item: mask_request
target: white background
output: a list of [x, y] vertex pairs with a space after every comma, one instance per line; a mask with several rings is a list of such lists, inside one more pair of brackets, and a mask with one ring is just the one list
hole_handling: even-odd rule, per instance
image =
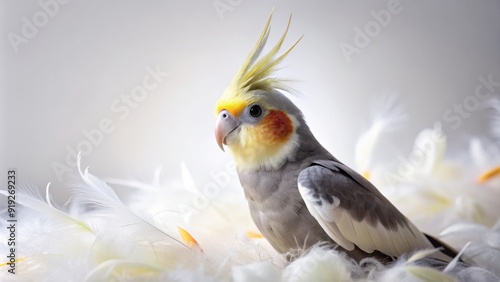
[[[398, 147], [400, 154], [408, 154], [415, 136], [422, 129], [442, 121], [444, 112], [473, 94], [479, 78], [492, 74], [494, 81], [500, 81], [500, 1], [400, 1], [400, 13], [392, 15], [389, 23], [378, 31], [369, 44], [348, 59], [339, 47], [342, 42], [353, 45], [357, 27], [363, 30], [374, 18], [371, 12], [386, 9], [389, 1], [211, 1], [73, 1], [58, 5], [58, 10], [27, 42], [14, 47], [8, 34], [23, 36], [24, 17], [31, 22], [44, 11], [38, 1], [0, 1], [1, 16], [0, 83], [0, 176], [10, 167], [17, 167], [20, 180], [43, 187], [52, 181], [55, 193], [66, 194], [53, 168], [55, 162], [66, 165], [67, 147], [77, 150], [77, 145], [86, 139], [81, 130], [95, 130], [103, 119], [110, 118], [115, 128], [83, 158], [83, 164], [98, 176], [150, 181], [156, 167], [163, 166], [162, 180], [179, 179], [180, 163], [184, 160], [200, 186], [204, 184], [213, 172], [224, 170], [231, 157], [218, 149], [213, 136], [215, 103], [258, 38], [273, 7], [275, 11], [269, 43], [273, 44], [281, 35], [290, 14], [294, 16], [285, 46], [290, 46], [303, 34], [303, 39], [286, 60], [277, 75], [298, 80], [292, 85], [304, 95], [293, 99], [303, 111], [310, 126], [317, 137], [339, 159], [352, 165], [356, 138], [369, 127], [376, 101], [388, 94], [398, 94], [400, 103], [405, 105], [409, 117], [408, 126], [381, 145], [379, 149]], [[110, 107], [124, 93], [129, 95], [133, 88], [141, 84], [148, 66], [170, 73], [123, 121]], [[456, 150], [463, 148], [471, 135], [488, 135], [487, 112], [477, 109], [455, 130], [445, 120], [442, 126]]]

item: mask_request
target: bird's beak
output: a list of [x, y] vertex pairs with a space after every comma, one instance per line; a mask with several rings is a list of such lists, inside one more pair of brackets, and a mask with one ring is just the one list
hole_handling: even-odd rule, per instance
[[239, 124], [238, 120], [233, 117], [227, 110], [222, 110], [218, 115], [216, 122], [215, 129], [215, 135], [217, 143], [222, 150], [224, 151], [223, 144], [227, 145], [226, 140], [227, 135], [236, 129], [239, 125]]

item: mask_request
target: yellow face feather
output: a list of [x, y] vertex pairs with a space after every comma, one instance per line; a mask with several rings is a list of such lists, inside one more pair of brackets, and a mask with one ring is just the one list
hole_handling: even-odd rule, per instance
[[217, 115], [221, 110], [226, 110], [230, 112], [234, 117], [238, 117], [247, 106], [255, 102], [256, 102], [256, 97], [248, 96], [250, 95], [244, 96], [240, 95], [233, 97], [228, 96], [224, 95], [224, 96], [220, 98], [218, 102], [217, 101], [216, 111]]
[[[238, 166], [242, 166], [255, 168], [262, 167], [275, 167], [280, 166], [290, 153], [297, 147], [298, 141], [296, 130], [299, 123], [295, 118], [282, 111], [276, 110], [267, 107], [268, 115], [257, 124], [242, 124], [237, 135], [233, 134], [226, 140]], [[289, 90], [282, 79], [276, 78], [271, 76], [275, 71], [278, 64], [285, 58], [301, 39], [297, 40], [288, 50], [281, 55], [276, 57], [285, 39], [291, 20], [291, 16], [284, 33], [274, 47], [266, 54], [259, 58], [269, 36], [272, 12], [256, 45], [247, 57], [224, 93], [217, 103], [216, 108], [216, 115], [224, 110], [228, 111], [234, 118], [238, 118], [245, 108], [257, 102], [264, 105], [260, 98], [253, 94], [252, 90], [260, 90], [271, 92], [278, 90]]]

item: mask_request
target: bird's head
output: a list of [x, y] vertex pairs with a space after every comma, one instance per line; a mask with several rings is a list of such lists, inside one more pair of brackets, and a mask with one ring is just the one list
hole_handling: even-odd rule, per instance
[[249, 55], [224, 93], [217, 103], [216, 109], [217, 117], [215, 129], [215, 134], [218, 145], [224, 150], [223, 144], [229, 148], [239, 168], [254, 169], [264, 168], [269, 169], [279, 169], [287, 159], [293, 156], [299, 145], [298, 127], [305, 126], [300, 110], [284, 95], [280, 91], [288, 91], [282, 80], [271, 76], [279, 64], [300, 40], [280, 56], [276, 56], [284, 40], [289, 27], [290, 21], [283, 35], [276, 45], [265, 56], [258, 58], [268, 38], [272, 14], [255, 47]]

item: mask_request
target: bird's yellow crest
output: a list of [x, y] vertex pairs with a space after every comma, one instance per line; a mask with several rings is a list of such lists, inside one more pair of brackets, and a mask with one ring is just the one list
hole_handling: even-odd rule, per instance
[[260, 89], [268, 91], [278, 89], [288, 91], [288, 87], [283, 83], [283, 79], [272, 77], [272, 75], [275, 71], [277, 66], [290, 52], [298, 43], [302, 37], [297, 40], [287, 51], [278, 57], [275, 57], [283, 43], [289, 28], [291, 20], [291, 15], [285, 31], [275, 46], [265, 55], [262, 58], [258, 59], [267, 41], [270, 31], [270, 24], [273, 13], [271, 13], [266, 25], [256, 45], [247, 57], [221, 98], [217, 102], [216, 114], [225, 109], [235, 116], [239, 115], [246, 105], [253, 102], [252, 97], [244, 95], [252, 90]]

